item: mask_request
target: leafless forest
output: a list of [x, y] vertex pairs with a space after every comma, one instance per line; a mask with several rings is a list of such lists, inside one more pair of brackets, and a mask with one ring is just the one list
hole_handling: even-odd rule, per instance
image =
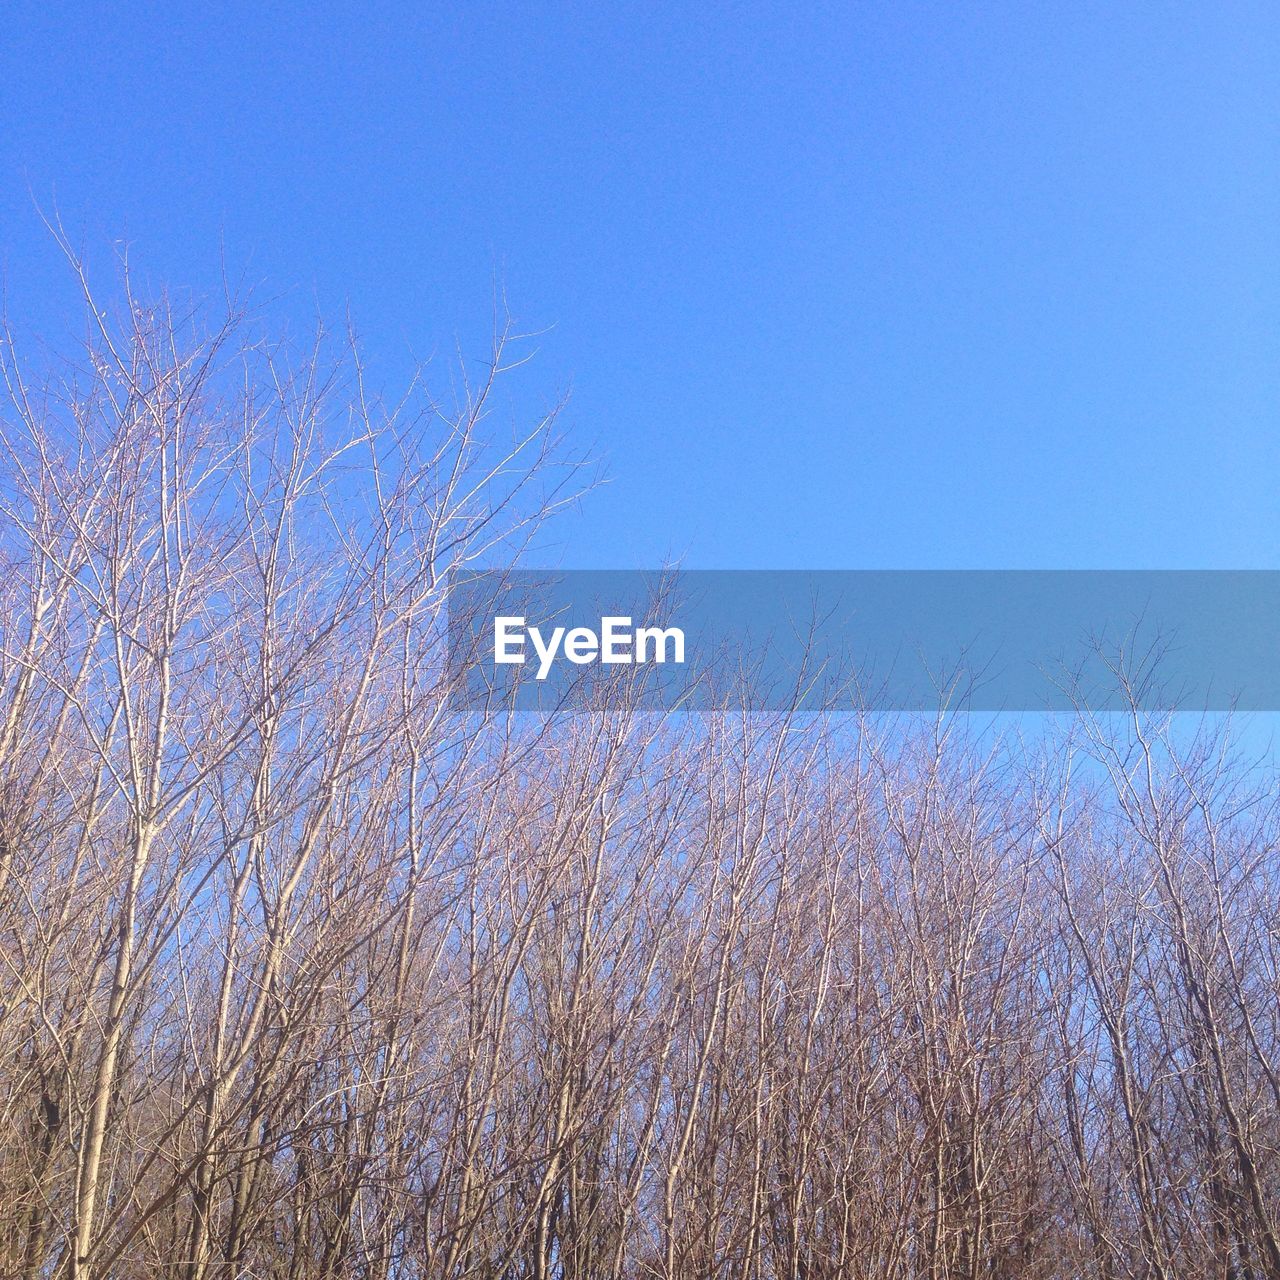
[[448, 569], [508, 557], [582, 484], [549, 417], [514, 433], [500, 405], [505, 351], [437, 403], [418, 387], [393, 404], [368, 390], [354, 342], [274, 347], [236, 313], [216, 324], [183, 303], [140, 301], [124, 284], [118, 308], [86, 297], [84, 346], [62, 363], [33, 364], [6, 346], [0, 590], [0, 1277], [305, 1280], [676, 1278], [1255, 1278], [1280, 1276], [1280, 895], [1274, 778], [1237, 762], [1221, 729], [1178, 733], [1146, 714], [1078, 721], [1022, 751], [990, 745], [955, 716], [924, 724], [774, 713], [655, 717], [621, 683], [612, 704], [588, 714], [540, 717], [451, 712], [440, 654]]

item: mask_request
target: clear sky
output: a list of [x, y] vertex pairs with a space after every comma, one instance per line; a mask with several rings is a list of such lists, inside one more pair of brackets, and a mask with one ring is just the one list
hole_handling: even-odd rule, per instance
[[53, 204], [91, 251], [125, 235], [153, 275], [202, 287], [215, 278], [220, 253], [301, 311], [351, 307], [377, 366], [393, 372], [408, 349], [480, 352], [496, 273], [519, 320], [544, 334], [528, 395], [573, 387], [565, 425], [603, 456], [612, 480], [559, 528], [558, 560], [576, 566], [646, 566], [674, 556], [695, 567], [1280, 567], [1280, 8], [1263, 3], [722, 5], [72, 4], [10, 2], [0, 28], [0, 239], [12, 310], [50, 332], [58, 269], [32, 203]]

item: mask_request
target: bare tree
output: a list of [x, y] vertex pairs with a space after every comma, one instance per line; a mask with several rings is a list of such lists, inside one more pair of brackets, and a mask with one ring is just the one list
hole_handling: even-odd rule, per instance
[[583, 486], [547, 415], [512, 436], [492, 416], [514, 341], [501, 324], [482, 377], [442, 405], [417, 385], [393, 403], [374, 394], [350, 334], [297, 349], [269, 342], [246, 308], [138, 297], [125, 267], [114, 311], [67, 253], [85, 298], [86, 342], [76, 357], [35, 375], [6, 344], [0, 552], [0, 1275], [18, 1277], [333, 1280], [687, 1280], [1280, 1277], [1280, 946], [1275, 777], [1232, 756], [1230, 728], [1150, 717], [1079, 715], [1060, 745], [992, 743], [953, 713], [931, 723], [721, 707], [691, 716], [650, 710], [639, 679], [613, 681], [607, 699], [536, 714], [454, 701], [443, 649], [453, 570], [514, 559], [542, 521]]

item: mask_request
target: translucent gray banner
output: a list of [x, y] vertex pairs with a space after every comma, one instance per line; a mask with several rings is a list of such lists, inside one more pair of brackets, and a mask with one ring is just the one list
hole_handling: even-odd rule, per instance
[[705, 708], [728, 702], [749, 709], [775, 709], [800, 704], [814, 710], [862, 707], [920, 712], [956, 706], [978, 711], [1116, 710], [1121, 708], [1266, 711], [1280, 709], [1280, 571], [575, 571], [493, 570], [457, 576], [450, 584], [448, 652], [452, 696], [459, 707], [499, 697], [527, 709], [596, 705], [615, 697], [636, 697], [657, 708]]

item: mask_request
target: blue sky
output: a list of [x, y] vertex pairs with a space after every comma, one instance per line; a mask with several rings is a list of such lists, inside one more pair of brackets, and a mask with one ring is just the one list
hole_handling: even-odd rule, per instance
[[0, 244], [12, 313], [56, 338], [59, 270], [31, 199], [52, 205], [91, 250], [126, 235], [152, 275], [202, 288], [215, 281], [220, 251], [300, 316], [351, 306], [376, 367], [392, 379], [410, 350], [481, 353], [496, 273], [519, 320], [546, 333], [512, 407], [573, 387], [565, 425], [603, 457], [612, 481], [558, 527], [549, 556], [575, 566], [642, 566], [675, 557], [694, 567], [1280, 567], [1280, 10], [1261, 4], [524, 5], [74, 5], [10, 3], [0, 50]]

